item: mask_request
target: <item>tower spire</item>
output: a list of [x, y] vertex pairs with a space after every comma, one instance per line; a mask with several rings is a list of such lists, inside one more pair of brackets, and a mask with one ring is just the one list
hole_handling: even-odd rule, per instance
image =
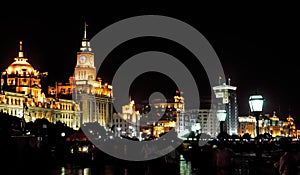
[[87, 36], [86, 33], [87, 26], [88, 26], [86, 22], [84, 22], [84, 39], [88, 38], [85, 36]]
[[22, 41], [20, 41], [19, 44], [20, 44], [19, 48], [20, 48], [19, 52], [18, 57], [22, 58], [24, 55], [22, 49]]
[[80, 49], [80, 51], [89, 51], [90, 53], [91, 50], [90, 43], [87, 38], [87, 26], [88, 26], [86, 22], [84, 22], [84, 36], [82, 41], [82, 45]]

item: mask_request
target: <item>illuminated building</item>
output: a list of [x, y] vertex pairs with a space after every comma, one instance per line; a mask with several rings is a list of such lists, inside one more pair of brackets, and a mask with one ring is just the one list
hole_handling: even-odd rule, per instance
[[81, 110], [78, 115], [80, 115], [80, 125], [87, 123], [98, 123], [106, 128], [110, 128], [112, 125], [112, 113], [113, 109], [112, 104], [112, 86], [107, 83], [103, 83], [101, 78], [96, 76], [96, 68], [94, 62], [95, 56], [90, 45], [90, 43], [86, 36], [86, 29], [87, 25], [85, 23], [84, 30], [84, 34], [80, 49], [77, 53], [77, 62], [74, 71], [74, 75], [69, 78], [69, 83], [66, 84], [58, 83], [54, 86], [48, 86], [48, 93], [54, 96], [70, 96], [75, 102], [79, 104]]
[[200, 133], [204, 133], [209, 135], [213, 137], [216, 137], [219, 132], [219, 124], [218, 120], [216, 120], [214, 116], [216, 116], [216, 111], [211, 109], [192, 109], [194, 110], [189, 110], [185, 111], [185, 117], [186, 123], [185, 121], [186, 127], [184, 128], [190, 128], [190, 129], [185, 131], [183, 134], [187, 134], [191, 131], [193, 131], [193, 127], [198, 127], [198, 129], [195, 129]]
[[256, 118], [253, 116], [239, 116], [238, 118], [239, 122], [238, 133], [239, 136], [242, 136], [247, 133], [253, 138], [256, 136]]
[[153, 127], [153, 136], [158, 138], [163, 134], [168, 133], [171, 129], [176, 127], [176, 122], [174, 121], [161, 120], [157, 121], [155, 125]]
[[224, 125], [225, 123], [224, 129], [226, 129], [227, 133], [231, 135], [239, 133], [238, 132], [238, 110], [237, 99], [236, 88], [238, 87], [232, 86], [230, 84], [230, 79], [228, 79], [228, 84], [224, 83], [217, 86], [214, 86], [213, 89], [214, 90], [216, 99], [221, 99], [218, 105], [219, 106], [225, 105], [227, 115]]
[[14, 59], [15, 61], [10, 65], [8, 67], [2, 75], [4, 79], [3, 86], [4, 90], [12, 91], [18, 93], [23, 93], [29, 96], [36, 97], [40, 97], [42, 96], [41, 87], [40, 81], [43, 74], [48, 74], [45, 72], [46, 73], [41, 73], [33, 68], [29, 63], [27, 58], [24, 57], [24, 53], [22, 49], [22, 41], [20, 41], [20, 50], [18, 54], [18, 57]]
[[[173, 107], [176, 111], [175, 116], [176, 114], [176, 132], [179, 134], [186, 129], [185, 128], [184, 121], [185, 123], [184, 114], [185, 112], [184, 99], [178, 91], [177, 90], [177, 94], [174, 96], [174, 100]], [[170, 105], [169, 103], [168, 105]]]
[[112, 122], [112, 86], [102, 82], [101, 78], [96, 77], [96, 69], [94, 65], [94, 54], [91, 49], [89, 40], [86, 37], [86, 24], [85, 26], [84, 35], [80, 50], [77, 54], [77, 63], [74, 72], [74, 76], [69, 77], [69, 82], [65, 84], [59, 82], [54, 85], [56, 86], [49, 86], [45, 93], [43, 90], [41, 82], [48, 74], [46, 73], [41, 73], [33, 68], [28, 59], [24, 57], [24, 53], [22, 49], [22, 42], [20, 42], [20, 50], [15, 60], [6, 70], [1, 73], [1, 83], [0, 106], [0, 111], [22, 118], [24, 117], [26, 122], [33, 121], [38, 118], [45, 118], [50, 122], [55, 123], [59, 121], [74, 129], [79, 129], [82, 124], [93, 122], [98, 122], [101, 126], [110, 127]]
[[285, 137], [293, 137], [297, 138], [297, 131], [295, 123], [293, 118], [289, 115], [286, 119], [286, 121], [283, 121], [283, 126], [284, 126], [283, 128]]
[[[175, 94], [173, 101], [171, 101], [163, 102], [158, 99], [153, 100], [151, 106], [153, 106], [151, 110], [152, 111], [153, 109], [153, 114], [156, 114], [157, 116], [156, 120], [152, 121], [154, 123], [154, 127], [155, 126], [159, 125], [163, 120], [164, 125], [173, 125], [171, 124], [167, 124], [168, 122], [172, 123], [176, 122], [176, 127], [174, 127], [175, 131], [179, 134], [185, 129], [184, 126], [184, 110], [185, 112], [184, 105], [184, 98], [178, 94], [176, 96]], [[165, 132], [169, 132], [170, 128], [166, 128]]]
[[135, 103], [132, 99], [128, 105], [126, 105], [122, 106], [122, 113], [120, 114], [115, 113], [113, 114], [112, 125], [113, 131], [116, 133], [120, 133], [120, 135], [125, 135], [130, 137], [134, 137], [138, 138], [140, 133], [140, 118], [141, 116], [139, 112], [135, 108]]
[[13, 63], [9, 65], [7, 69], [1, 73], [1, 83], [0, 106], [0, 111], [8, 114], [14, 116], [25, 119], [25, 122], [35, 121], [37, 119], [42, 118], [46, 118], [50, 122], [57, 123], [55, 122], [60, 121], [70, 127], [74, 129], [79, 129], [79, 117], [76, 112], [80, 110], [78, 103], [77, 105], [73, 100], [65, 99], [58, 99], [50, 97], [46, 97], [44, 92], [42, 90], [41, 79], [47, 76], [47, 72], [41, 73], [37, 70], [33, 68], [31, 64], [28, 62], [28, 58], [24, 57], [24, 53], [22, 49], [22, 42], [20, 42], [20, 49], [17, 57], [15, 58]]
[[280, 136], [284, 136], [283, 125], [283, 121], [279, 119], [279, 118], [276, 114], [276, 112], [273, 112], [273, 116], [265, 115], [259, 122], [260, 133], [268, 133], [272, 135], [274, 137]]
[[[262, 134], [267, 133], [271, 135], [273, 136], [271, 137], [292, 137], [297, 138], [297, 131], [296, 126], [294, 122], [294, 119], [290, 116], [287, 117], [286, 120], [280, 120], [280, 119], [276, 114], [274, 111], [272, 116], [268, 115], [270, 114], [265, 114], [262, 118], [262, 119], [258, 121], [260, 133]], [[255, 117], [251, 116], [240, 116], [239, 119], [239, 126], [238, 135], [242, 136], [243, 134], [248, 133], [253, 137], [256, 137], [255, 133], [256, 121]]]
[[184, 105], [184, 98], [177, 92], [173, 99], [162, 100], [160, 99], [153, 99], [153, 101], [151, 101], [149, 105], [145, 105], [141, 107], [140, 112], [141, 116], [140, 123], [141, 132], [142, 132], [148, 135], [154, 135], [158, 136], [161, 134], [166, 133], [173, 129], [179, 134], [185, 130], [185, 126], [184, 121], [185, 123], [184, 114], [185, 110]]

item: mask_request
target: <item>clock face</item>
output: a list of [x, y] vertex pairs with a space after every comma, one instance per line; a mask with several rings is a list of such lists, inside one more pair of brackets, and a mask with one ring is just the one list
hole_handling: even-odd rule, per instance
[[92, 65], [93, 62], [93, 56], [90, 56], [90, 60], [89, 60]]
[[80, 56], [80, 62], [81, 64], [85, 63], [86, 59], [86, 57], [84, 56]]

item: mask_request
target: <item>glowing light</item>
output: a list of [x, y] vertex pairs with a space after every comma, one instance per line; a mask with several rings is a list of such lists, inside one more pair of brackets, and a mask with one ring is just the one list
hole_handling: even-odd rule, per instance
[[82, 152], [88, 153], [88, 146], [83, 146], [82, 148]]
[[261, 112], [263, 108], [264, 99], [263, 98], [261, 95], [253, 95], [249, 97], [249, 102], [250, 108], [252, 112]]

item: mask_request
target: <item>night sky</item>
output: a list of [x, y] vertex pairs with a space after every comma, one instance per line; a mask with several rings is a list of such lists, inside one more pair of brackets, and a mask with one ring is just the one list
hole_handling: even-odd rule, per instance
[[[247, 115], [249, 111], [248, 100], [250, 94], [257, 92], [262, 94], [266, 98], [264, 112], [269, 113], [276, 111], [280, 117], [284, 118], [291, 114], [299, 124], [300, 118], [300, 104], [297, 84], [299, 79], [300, 71], [297, 61], [299, 57], [299, 13], [292, 8], [279, 7], [275, 8], [268, 7], [254, 8], [212, 8], [206, 9], [203, 5], [194, 7], [162, 8], [150, 8], [144, 7], [139, 10], [136, 8], [126, 9], [119, 11], [115, 9], [107, 10], [103, 7], [97, 11], [85, 13], [57, 13], [52, 15], [41, 13], [34, 15], [17, 14], [11, 17], [1, 13], [0, 34], [0, 68], [3, 72], [17, 54], [20, 39], [22, 40], [24, 53], [33, 67], [41, 72], [48, 71], [50, 82], [60, 81], [67, 82], [69, 77], [73, 73], [76, 62], [76, 53], [79, 49], [83, 35], [83, 25], [85, 20], [88, 25], [87, 31], [87, 37], [92, 38], [97, 32], [115, 22], [128, 17], [150, 14], [171, 16], [185, 22], [196, 28], [205, 36], [217, 53], [223, 66], [227, 78], [231, 78], [231, 84], [237, 87], [239, 110], [240, 115]], [[188, 67], [199, 84], [201, 97], [210, 94], [207, 78], [201, 64], [195, 63], [192, 54], [177, 44], [163, 39], [147, 37], [126, 42], [114, 49], [102, 65], [98, 74], [105, 81], [110, 82], [116, 70], [121, 63], [135, 54], [145, 51], [154, 50], [166, 52], [174, 55]], [[159, 74], [145, 75], [138, 76], [132, 86], [131, 91], [133, 98], [141, 99], [146, 98], [150, 91], [160, 90], [170, 96], [175, 90], [172, 80]], [[152, 86], [154, 81], [159, 82], [160, 86]], [[142, 87], [144, 91], [139, 91]]]

